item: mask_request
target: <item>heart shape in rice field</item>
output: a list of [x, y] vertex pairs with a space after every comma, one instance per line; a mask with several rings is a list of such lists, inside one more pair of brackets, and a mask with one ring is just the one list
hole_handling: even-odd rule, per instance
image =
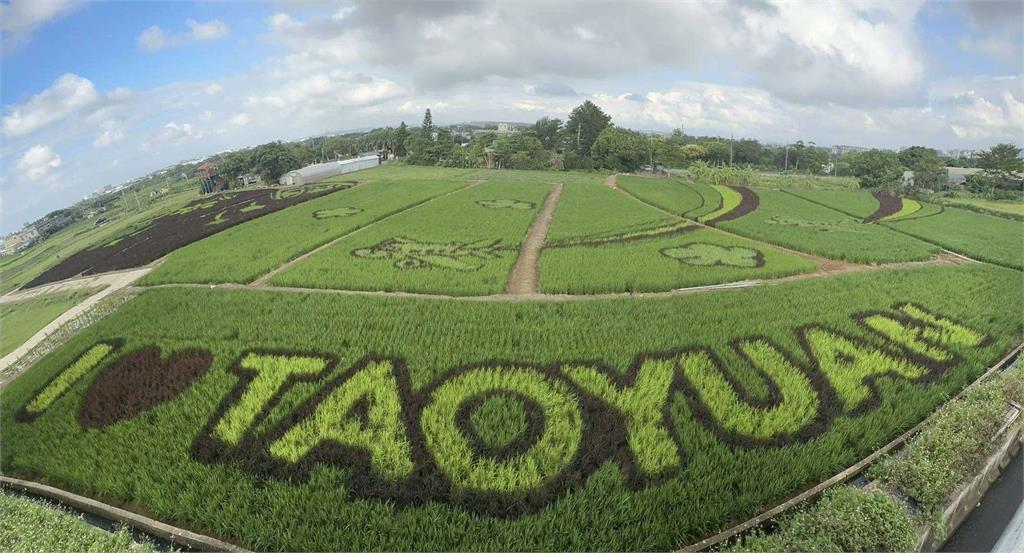
[[212, 354], [202, 350], [182, 350], [174, 353], [162, 360], [160, 349], [154, 345], [127, 353], [101, 372], [92, 383], [83, 398], [78, 417], [80, 424], [86, 428], [102, 428], [123, 420], [131, 419], [143, 412], [174, 399], [186, 390], [208, 370], [212, 363]]

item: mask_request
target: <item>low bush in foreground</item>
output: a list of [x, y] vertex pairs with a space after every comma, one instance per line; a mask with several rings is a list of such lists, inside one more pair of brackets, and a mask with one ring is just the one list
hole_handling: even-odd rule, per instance
[[130, 532], [124, 526], [111, 533], [89, 525], [82, 518], [54, 505], [0, 491], [0, 550], [11, 553], [31, 553], [43, 551], [75, 551], [105, 553], [123, 552], [148, 553], [155, 551], [154, 547], [147, 543], [135, 543]]

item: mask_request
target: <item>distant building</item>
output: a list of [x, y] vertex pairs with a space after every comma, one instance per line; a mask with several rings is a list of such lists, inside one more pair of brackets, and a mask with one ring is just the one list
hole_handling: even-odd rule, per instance
[[280, 177], [279, 184], [288, 186], [309, 184], [322, 181], [338, 175], [373, 167], [380, 165], [380, 158], [376, 153], [371, 154], [363, 154], [358, 157], [350, 159], [309, 165], [300, 169], [288, 172]]
[[40, 235], [34, 225], [28, 225], [21, 230], [5, 237], [3, 241], [3, 255], [9, 255], [21, 250], [32, 245], [40, 239]]
[[833, 145], [831, 149], [831, 154], [834, 156], [840, 156], [844, 155], [848, 153], [861, 152], [868, 151], [870, 148], [846, 145]]
[[977, 168], [946, 167], [948, 181], [948, 185], [958, 187], [963, 187], [965, 184], [968, 176], [984, 171], [983, 169]]
[[258, 174], [253, 174], [245, 174], [237, 176], [237, 182], [242, 186], [257, 186], [262, 184], [262, 176]]
[[518, 132], [515, 126], [511, 123], [498, 123], [497, 128], [497, 132], [506, 134]]

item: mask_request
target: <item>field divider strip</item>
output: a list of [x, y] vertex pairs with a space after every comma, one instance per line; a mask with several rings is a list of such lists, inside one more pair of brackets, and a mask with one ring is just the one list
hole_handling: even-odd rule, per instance
[[998, 361], [977, 378], [962, 389], [956, 395], [939, 405], [928, 417], [872, 453], [833, 476], [747, 520], [705, 539], [681, 547], [678, 551], [682, 553], [704, 551], [755, 527], [784, 512], [819, 495], [829, 488], [847, 481], [864, 471], [867, 467], [881, 456], [898, 447], [903, 445], [936, 417], [946, 405], [962, 397], [966, 392], [1006, 367], [1019, 355], [1024, 347], [1024, 337], [1019, 337], [1017, 343]]
[[170, 525], [133, 512], [110, 505], [48, 485], [4, 476], [0, 476], [0, 485], [25, 492], [31, 495], [47, 498], [83, 511], [111, 520], [127, 524], [144, 532], [176, 544], [200, 551], [248, 552], [248, 550], [221, 540]]
[[516, 295], [537, 294], [539, 290], [539, 260], [563, 187], [562, 183], [553, 183], [541, 209], [532, 222], [523, 241], [519, 247], [517, 259], [509, 276], [506, 288], [506, 294]]
[[256, 279], [247, 286], [260, 287], [266, 286], [270, 279], [306, 259], [332, 246], [337, 243], [374, 225], [432, 202], [472, 188], [484, 181], [467, 181], [466, 186], [435, 196], [430, 197], [398, 210], [386, 214], [327, 242], [313, 249], [290, 260]]

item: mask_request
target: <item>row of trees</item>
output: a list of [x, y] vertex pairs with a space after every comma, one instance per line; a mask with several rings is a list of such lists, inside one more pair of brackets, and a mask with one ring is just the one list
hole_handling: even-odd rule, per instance
[[[898, 187], [904, 184], [903, 171], [914, 171], [913, 186], [941, 190], [947, 182], [946, 167], [956, 162], [927, 147], [916, 146], [899, 151], [873, 150], [836, 155], [812, 142], [799, 141], [786, 145], [765, 145], [756, 140], [690, 136], [678, 129], [667, 135], [648, 135], [613, 125], [611, 116], [588, 100], [571, 111], [566, 120], [544, 117], [522, 131], [510, 133], [487, 132], [467, 133], [460, 129], [434, 126], [431, 110], [427, 109], [420, 127], [410, 127], [405, 123], [358, 134], [317, 138], [295, 143], [275, 142], [221, 156], [217, 161], [221, 174], [230, 179], [244, 173], [259, 173], [267, 181], [276, 181], [283, 173], [314, 162], [347, 157], [366, 151], [382, 151], [413, 164], [464, 167], [491, 166], [512, 169], [543, 169], [636, 171], [645, 165], [659, 164], [674, 168], [687, 168], [696, 163], [718, 166], [746, 167], [760, 171], [784, 171], [792, 173], [857, 177], [863, 187]], [[1000, 143], [971, 162], [986, 171], [970, 177], [968, 184], [974, 191], [990, 193], [999, 188], [1021, 188], [1019, 147]]]

